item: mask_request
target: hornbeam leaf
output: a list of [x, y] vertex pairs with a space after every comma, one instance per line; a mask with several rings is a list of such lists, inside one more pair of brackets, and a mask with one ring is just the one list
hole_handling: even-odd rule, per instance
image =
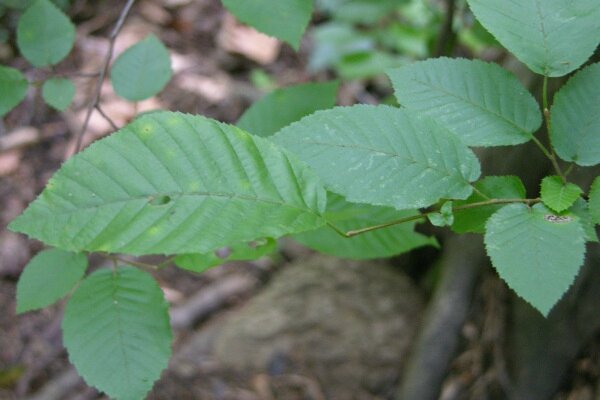
[[[526, 196], [526, 190], [520, 178], [513, 176], [488, 176], [474, 184], [475, 190], [467, 200], [454, 202], [456, 208], [474, 203], [482, 202], [491, 199], [524, 199]], [[487, 205], [468, 209], [454, 210], [454, 215], [455, 219], [451, 229], [458, 233], [465, 233], [470, 232], [483, 234], [485, 231], [485, 226], [487, 219], [504, 205]]]
[[555, 96], [551, 112], [551, 125], [550, 136], [552, 144], [558, 155], [565, 161], [571, 161], [582, 166], [592, 166], [600, 163], [600, 63], [596, 63], [583, 69], [575, 74], [558, 92]]
[[20, 103], [26, 96], [29, 83], [23, 74], [18, 70], [10, 67], [0, 66], [0, 93], [3, 93], [0, 97], [0, 117], [2, 117]]
[[522, 204], [511, 204], [500, 209], [487, 221], [486, 228], [485, 241], [487, 252], [499, 274], [515, 292], [546, 316], [571, 285], [583, 262], [585, 250], [585, 234], [576, 214], [566, 214], [557, 216], [540, 203], [531, 208]]
[[118, 400], [142, 399], [159, 377], [162, 370], [166, 368], [171, 354], [172, 333], [169, 324], [168, 306], [163, 296], [163, 292], [150, 275], [131, 267], [119, 267], [114, 270], [102, 269], [95, 272], [84, 280], [75, 292], [67, 304], [62, 325], [64, 344], [68, 351], [69, 358], [86, 382]]
[[585, 233], [585, 237], [586, 241], [591, 242], [597, 242], [599, 241], [595, 226], [595, 222], [593, 221], [590, 209], [587, 202], [581, 198], [578, 198], [573, 205], [568, 211], [571, 212], [579, 217], [582, 226]]
[[50, 78], [43, 83], [42, 90], [42, 97], [47, 104], [59, 111], [64, 111], [71, 103], [75, 94], [76, 88], [74, 84], [71, 80], [64, 78]]
[[42, 308], [52, 304], [67, 294], [83, 276], [88, 265], [86, 255], [67, 252], [60, 249], [49, 249], [42, 251], [32, 258], [23, 271], [17, 285], [17, 313], [22, 313], [31, 310]]
[[596, 177], [593, 182], [590, 189], [589, 196], [589, 210], [593, 223], [600, 224], [600, 177]]
[[[343, 258], [354, 259], [368, 259], [389, 257], [409, 251], [416, 248], [428, 245], [437, 247], [438, 243], [434, 237], [428, 237], [414, 231], [416, 221], [412, 221], [376, 230], [349, 238], [343, 237], [328, 226], [315, 230], [294, 235], [293, 238], [306, 246], [323, 253]], [[327, 209], [324, 215], [327, 220], [345, 231], [362, 228], [418, 215], [418, 211], [412, 210], [398, 210], [388, 207], [378, 207], [365, 204], [348, 203], [344, 198], [329, 192], [328, 197]]]
[[277, 240], [270, 238], [261, 239], [246, 243], [240, 243], [225, 247], [208, 253], [196, 254], [183, 254], [175, 256], [174, 263], [180, 268], [199, 273], [208, 270], [209, 268], [233, 261], [244, 261], [255, 260], [269, 254], [274, 253], [277, 249]]
[[339, 82], [334, 81], [323, 83], [307, 83], [278, 89], [266, 95], [251, 106], [240, 118], [237, 124], [239, 128], [256, 135], [264, 137], [270, 136], [286, 126], [318, 110], [331, 108], [335, 106]]
[[155, 35], [151, 34], [127, 49], [116, 59], [111, 69], [111, 82], [116, 93], [120, 96], [131, 101], [140, 101], [151, 97], [157, 94], [162, 90], [172, 77], [171, 63], [169, 53], [167, 49], [164, 45]]
[[540, 193], [542, 200], [547, 207], [559, 213], [567, 209], [572, 206], [582, 193], [582, 189], [578, 186], [572, 183], [564, 183], [559, 176], [548, 176], [542, 180]]
[[452, 207], [454, 202], [450, 201], [446, 201], [442, 206], [439, 212], [435, 212], [428, 215], [428, 219], [432, 225], [439, 227], [451, 226], [454, 222], [454, 217]]
[[389, 71], [388, 74], [393, 84], [398, 101], [401, 105], [418, 111], [439, 121], [463, 140], [469, 146], [489, 146], [514, 145], [530, 141], [533, 132], [540, 127], [542, 119], [539, 107], [532, 95], [523, 87], [516, 77], [496, 64], [473, 60], [460, 59], [439, 58], [419, 62]]
[[275, 1], [271, 0], [222, 0], [224, 6], [242, 22], [250, 25], [260, 31], [278, 38], [285, 41], [298, 50], [302, 36], [310, 20], [313, 8], [313, 0], [279, 0]]
[[36, 67], [40, 67], [57, 64], [67, 56], [73, 47], [76, 36], [75, 26], [63, 12], [50, 0], [36, 0], [19, 18], [17, 30], [17, 44], [24, 57]]
[[495, 36], [497, 40], [536, 73], [552, 77], [562, 76], [576, 69], [590, 57], [600, 41], [600, 8], [596, 0], [468, 0], [469, 6], [481, 24]]
[[419, 116], [409, 110], [383, 106], [356, 105], [351, 107], [340, 107], [315, 113], [281, 130], [272, 140], [293, 152], [314, 169], [332, 192], [340, 194], [351, 202], [390, 206], [400, 209], [412, 209], [429, 206], [442, 198], [453, 199], [466, 199], [472, 192], [470, 183], [479, 177], [480, 167], [476, 156], [456, 136], [430, 118]]
[[325, 223], [320, 214], [326, 206], [326, 194], [316, 176], [296, 159], [265, 139], [254, 137], [238, 128], [202, 117], [169, 112], [159, 112], [142, 116], [110, 137], [97, 142], [65, 163], [49, 182], [45, 190], [10, 226], [12, 230], [24, 233], [57, 247], [77, 251], [84, 250], [144, 254], [204, 253], [233, 244], [265, 237], [275, 237], [317, 228]]

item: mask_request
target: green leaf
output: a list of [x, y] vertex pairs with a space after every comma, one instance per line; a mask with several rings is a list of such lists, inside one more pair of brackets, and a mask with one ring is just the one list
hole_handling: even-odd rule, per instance
[[264, 137], [272, 135], [284, 127], [318, 110], [331, 108], [335, 106], [339, 82], [334, 81], [325, 83], [308, 83], [275, 90], [252, 105], [242, 116], [238, 122], [238, 127], [256, 135]]
[[290, 44], [294, 49], [298, 50], [302, 36], [310, 20], [313, 8], [313, 0], [279, 0], [275, 1], [269, 0], [222, 0], [223, 5], [242, 22], [247, 24], [266, 34], [276, 37]]
[[543, 203], [554, 211], [559, 213], [571, 207], [577, 199], [582, 193], [582, 189], [578, 186], [572, 183], [566, 183], [565, 185], [559, 176], [548, 176], [543, 179], [541, 185], [541, 196]]
[[3, 93], [0, 97], [0, 117], [2, 117], [19, 104], [26, 97], [28, 86], [28, 82], [22, 73], [18, 70], [10, 67], [0, 66], [0, 93]]
[[484, 233], [486, 222], [490, 216], [504, 206], [502, 205], [491, 205], [459, 210], [458, 208], [471, 204], [485, 201], [491, 199], [524, 199], [526, 196], [526, 190], [520, 178], [513, 176], [487, 176], [473, 185], [477, 189], [466, 201], [455, 201], [454, 206], [454, 214], [455, 220], [452, 226], [452, 230], [458, 233]]
[[162, 370], [166, 368], [171, 354], [172, 333], [169, 325], [168, 304], [164, 299], [162, 290], [149, 274], [130, 267], [120, 267], [114, 270], [106, 269], [98, 270], [84, 280], [67, 304], [62, 325], [64, 346], [68, 349], [69, 358], [86, 382], [115, 399], [142, 399], [160, 376]]
[[19, 49], [25, 58], [32, 64], [37, 67], [41, 67], [56, 64], [63, 60], [70, 52], [75, 42], [75, 27], [64, 13], [49, 0], [37, 0], [22, 14], [19, 20], [17, 30], [17, 42]]
[[52, 78], [45, 81], [42, 88], [42, 95], [45, 102], [54, 108], [59, 111], [64, 111], [71, 103], [75, 93], [75, 86], [71, 80], [62, 78]]
[[546, 316], [571, 285], [583, 262], [585, 250], [584, 232], [577, 216], [573, 214], [557, 216], [539, 203], [532, 208], [522, 204], [511, 204], [497, 211], [488, 221], [486, 227], [485, 241], [487, 252], [499, 274], [515, 292]]
[[[0, 7], [5, 7], [17, 10], [23, 10], [29, 7], [35, 0], [0, 0]], [[70, 0], [52, 0], [53, 3], [62, 10], [66, 10], [69, 5]]]
[[442, 198], [453, 199], [465, 199], [471, 194], [470, 182], [478, 178], [480, 171], [479, 163], [474, 154], [457, 137], [429, 118], [416, 115], [408, 110], [382, 106], [356, 105], [351, 107], [340, 107], [315, 113], [285, 128], [273, 137], [273, 141], [292, 151], [316, 171], [331, 191], [342, 195], [351, 202], [390, 206], [400, 209], [411, 209], [429, 206]]
[[397, 56], [384, 51], [376, 50], [370, 52], [345, 55], [335, 66], [340, 76], [347, 80], [364, 79], [373, 77], [384, 74], [387, 69], [399, 67], [407, 62], [401, 56]]
[[589, 209], [592, 220], [595, 224], [600, 224], [600, 177], [596, 177], [593, 182], [590, 189], [589, 196]]
[[392, 14], [399, 6], [404, 1], [392, 0], [380, 0], [376, 1], [368, 0], [348, 0], [330, 10], [334, 13], [334, 19], [338, 21], [343, 21], [359, 25], [365, 25], [376, 24], [381, 19], [388, 15]]
[[41, 251], [29, 261], [19, 279], [17, 286], [17, 313], [22, 313], [28, 311], [45, 307], [50, 305], [67, 294], [84, 275], [87, 265], [87, 258], [82, 254], [73, 253], [58, 249], [51, 249]]
[[550, 136], [552, 144], [558, 155], [565, 161], [572, 161], [582, 166], [588, 166], [600, 164], [600, 63], [596, 63], [583, 69], [573, 76], [559, 91], [555, 96], [551, 112], [551, 127]]
[[432, 213], [428, 215], [428, 219], [432, 225], [439, 227], [450, 226], [454, 223], [454, 217], [452, 208], [453, 202], [451, 201], [446, 201], [442, 206], [439, 212]]
[[77, 251], [81, 250], [115, 252], [134, 254], [161, 254], [204, 253], [233, 244], [265, 237], [276, 237], [319, 227], [325, 222], [320, 215], [326, 204], [326, 194], [316, 176], [296, 159], [266, 140], [246, 133], [235, 127], [202, 117], [170, 112], [159, 112], [143, 116], [109, 137], [95, 143], [65, 163], [49, 182], [43, 193], [10, 225], [10, 229], [27, 234], [54, 246]]
[[186, 254], [178, 255], [174, 260], [175, 264], [181, 268], [195, 272], [203, 272], [208, 269], [232, 261], [255, 260], [276, 251], [277, 247], [277, 240], [270, 238], [265, 238], [246, 243], [240, 243], [207, 253], [201, 254]]
[[324, 23], [315, 27], [311, 33], [314, 39], [314, 48], [311, 53], [308, 65], [308, 70], [314, 72], [322, 70], [331, 67], [339, 67], [345, 58], [349, 57], [355, 54], [360, 54], [371, 53], [375, 51], [375, 42], [371, 37], [349, 25], [333, 21]]
[[120, 96], [131, 101], [138, 101], [147, 99], [157, 94], [162, 90], [172, 77], [171, 63], [169, 53], [167, 49], [155, 35], [151, 34], [144, 39], [138, 42], [120, 54], [114, 63], [111, 70], [111, 82], [116, 93]]
[[396, 97], [401, 105], [418, 111], [439, 121], [463, 140], [469, 146], [489, 146], [514, 145], [530, 141], [533, 132], [540, 127], [542, 119], [539, 107], [532, 95], [523, 87], [516, 77], [496, 64], [474, 60], [439, 58], [419, 62], [387, 72], [394, 86]]
[[504, 46], [536, 73], [552, 77], [562, 76], [576, 69], [589, 58], [600, 41], [600, 9], [596, 0], [508, 0], [504, 1], [492, 0], [468, 0], [471, 9], [477, 18], [496, 38]]
[[568, 211], [578, 216], [585, 233], [585, 240], [589, 242], [598, 242], [599, 240], [596, 232], [595, 223], [593, 222], [591, 214], [587, 202], [581, 198], [578, 198], [574, 204]]
[[[306, 246], [323, 253], [342, 258], [355, 259], [368, 259], [389, 257], [406, 252], [418, 247], [429, 245], [437, 247], [437, 241], [432, 237], [425, 236], [414, 231], [415, 220], [390, 227], [369, 232], [349, 238], [344, 238], [329, 227], [325, 227], [312, 231], [293, 235], [294, 239]], [[343, 197], [332, 193], [328, 193], [327, 211], [324, 215], [327, 220], [344, 231], [348, 231], [388, 222], [412, 216], [419, 215], [418, 211], [410, 210], [399, 211], [389, 207], [378, 207], [365, 204], [348, 203]]]

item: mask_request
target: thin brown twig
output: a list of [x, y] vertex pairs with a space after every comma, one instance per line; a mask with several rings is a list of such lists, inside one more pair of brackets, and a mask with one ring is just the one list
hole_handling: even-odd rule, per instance
[[[427, 212], [376, 225], [350, 231], [344, 232], [338, 228], [334, 228], [334, 229], [343, 236], [348, 238], [369, 232], [408, 222], [427, 218], [430, 215], [440, 211], [438, 210], [433, 210]], [[453, 211], [458, 211], [487, 206], [494, 205], [521, 203], [528, 205], [539, 203], [541, 200], [540, 198], [528, 199], [523, 199], [515, 198], [513, 199], [493, 199], [467, 204], [453, 208]], [[333, 227], [331, 223], [328, 223], [330, 227]]]
[[157, 269], [161, 269], [168, 266], [170, 264], [175, 260], [175, 256], [171, 256], [169, 257], [157, 265]]
[[101, 89], [108, 70], [113, 53], [116, 39], [122, 28], [126, 18], [132, 7], [135, 0], [128, 0], [121, 12], [117, 21], [109, 37], [109, 47], [105, 57], [103, 66], [100, 73], [92, 100], [88, 108], [85, 119], [76, 141], [75, 152], [78, 152], [81, 148], [83, 137], [87, 129], [93, 111], [98, 109], [98, 105], [100, 101]]
[[98, 112], [111, 126], [113, 130], [118, 130], [119, 128], [115, 123], [104, 111], [98, 103], [95, 107], [95, 108]]

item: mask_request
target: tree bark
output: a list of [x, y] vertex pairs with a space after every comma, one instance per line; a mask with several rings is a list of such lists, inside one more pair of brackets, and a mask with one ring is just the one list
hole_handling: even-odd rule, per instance
[[442, 384], [451, 361], [458, 347], [461, 329], [467, 317], [478, 276], [485, 259], [481, 237], [473, 235], [464, 235], [451, 237], [446, 244], [442, 260], [442, 276], [419, 332], [417, 340], [395, 399], [402, 400], [406, 399], [433, 400], [438, 398]]

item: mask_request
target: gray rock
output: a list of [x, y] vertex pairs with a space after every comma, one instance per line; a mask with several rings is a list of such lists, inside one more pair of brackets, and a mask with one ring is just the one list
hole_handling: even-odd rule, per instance
[[415, 286], [401, 271], [381, 264], [347, 261], [319, 255], [296, 262], [277, 274], [266, 288], [243, 308], [225, 321], [214, 343], [214, 355], [217, 361], [230, 368], [248, 373], [264, 373], [271, 376], [299, 374], [316, 380], [328, 399], [366, 398], [358, 393], [387, 396], [392, 392], [405, 361], [423, 309], [423, 301]]

